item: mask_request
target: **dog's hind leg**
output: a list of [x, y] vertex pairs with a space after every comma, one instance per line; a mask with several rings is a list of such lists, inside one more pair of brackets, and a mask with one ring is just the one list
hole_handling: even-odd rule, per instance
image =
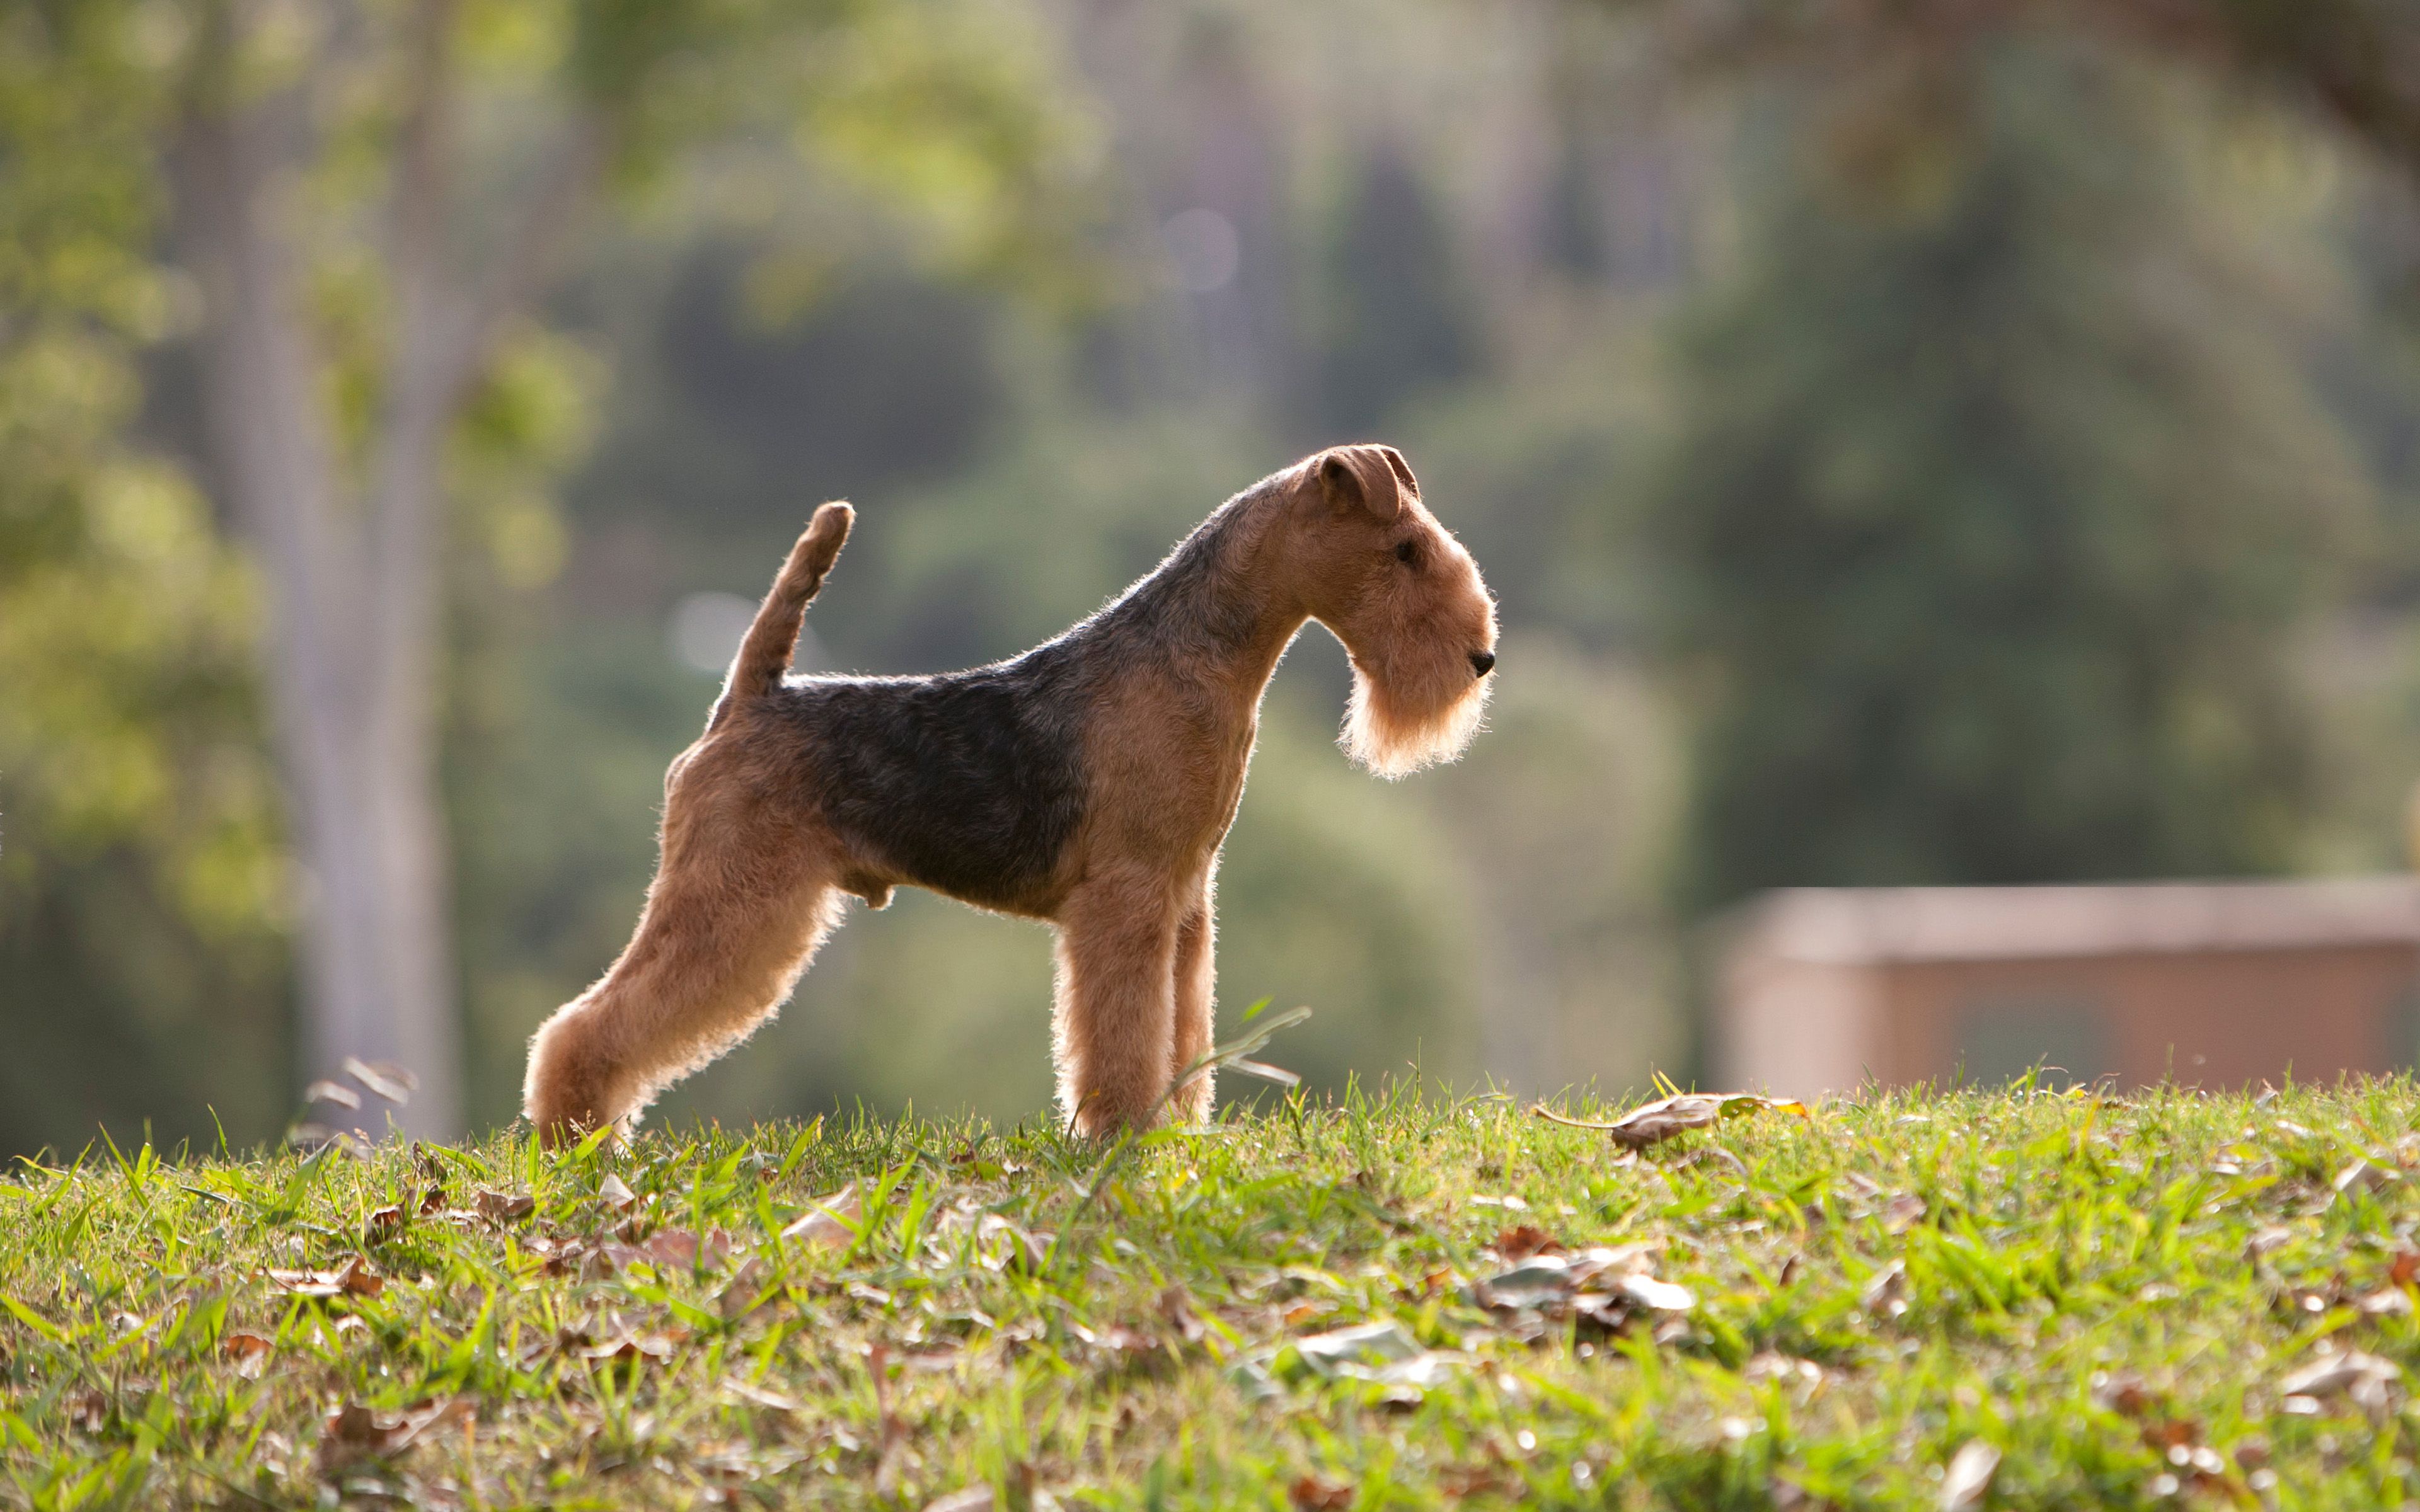
[[828, 859], [812, 847], [705, 842], [686, 825], [668, 816], [665, 858], [630, 943], [603, 979], [548, 1020], [532, 1040], [523, 1111], [548, 1143], [556, 1144], [608, 1124], [627, 1127], [658, 1093], [744, 1040], [788, 995], [836, 917], [839, 899]]
[[1176, 912], [1163, 875], [1138, 870], [1096, 878], [1082, 886], [1060, 911], [1054, 1048], [1063, 1112], [1075, 1131], [1092, 1137], [1149, 1125], [1170, 1084], [1173, 1040]]

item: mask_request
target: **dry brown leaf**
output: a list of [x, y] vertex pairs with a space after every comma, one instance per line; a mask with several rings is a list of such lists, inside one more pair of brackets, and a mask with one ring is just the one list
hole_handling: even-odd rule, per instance
[[1903, 1194], [1893, 1198], [1885, 1207], [1884, 1214], [1887, 1232], [1900, 1235], [1916, 1225], [1927, 1212], [1927, 1205], [1923, 1199], [1912, 1194]]
[[269, 1337], [250, 1332], [233, 1332], [223, 1336], [220, 1346], [221, 1354], [233, 1363], [238, 1375], [243, 1379], [258, 1380], [265, 1371], [273, 1345]]
[[1506, 1261], [1518, 1261], [1538, 1254], [1563, 1254], [1565, 1248], [1562, 1244], [1536, 1226], [1524, 1224], [1504, 1228], [1492, 1242], [1494, 1250]]
[[692, 1269], [696, 1266], [701, 1247], [699, 1239], [694, 1233], [684, 1229], [667, 1229], [651, 1236], [639, 1247], [659, 1268]]
[[355, 1256], [336, 1270], [269, 1270], [268, 1278], [281, 1290], [293, 1295], [326, 1298], [345, 1294], [373, 1296], [383, 1290], [384, 1278], [364, 1259]]
[[2402, 1381], [2402, 1368], [2393, 1361], [2357, 1350], [2345, 1350], [2325, 1355], [2279, 1381], [2279, 1389], [2288, 1413], [2315, 1412], [2319, 1401], [2341, 1394], [2372, 1414], [2381, 1414], [2391, 1407], [2390, 1390]]
[[348, 1056], [341, 1064], [341, 1070], [366, 1089], [389, 1103], [399, 1106], [408, 1104], [411, 1096], [417, 1087], [416, 1075], [399, 1064], [386, 1061], [366, 1061]]
[[752, 1257], [746, 1261], [721, 1288], [716, 1298], [719, 1314], [726, 1320], [737, 1319], [753, 1307], [766, 1290], [772, 1270], [762, 1258]]
[[2346, 1194], [2357, 1190], [2366, 1193], [2373, 1192], [2399, 1179], [2397, 1173], [2381, 1167], [2365, 1159], [2356, 1159], [2337, 1173], [2331, 1183], [2337, 1194]]
[[387, 1206], [373, 1211], [366, 1219], [364, 1231], [364, 1244], [377, 1244], [393, 1238], [402, 1230], [407, 1222], [407, 1210], [400, 1206]]
[[359, 1459], [395, 1455], [447, 1426], [467, 1425], [475, 1419], [475, 1407], [466, 1396], [422, 1401], [396, 1412], [380, 1412], [356, 1402], [343, 1402], [330, 1412], [323, 1422], [318, 1456], [323, 1473], [336, 1471]]
[[760, 1408], [790, 1413], [798, 1413], [805, 1411], [800, 1403], [781, 1392], [748, 1381], [734, 1379], [723, 1381], [723, 1388], [728, 1394]]
[[1299, 1512], [1342, 1512], [1352, 1505], [1356, 1490], [1351, 1485], [1326, 1481], [1312, 1473], [1305, 1473], [1295, 1481], [1289, 1489], [1289, 1499], [1292, 1506]]
[[600, 1181], [597, 1194], [600, 1200], [618, 1211], [627, 1211], [639, 1200], [632, 1189], [616, 1174], [609, 1173]]
[[510, 1195], [503, 1193], [482, 1190], [476, 1193], [473, 1200], [474, 1210], [481, 1217], [499, 1225], [518, 1221], [530, 1215], [535, 1210], [535, 1198], [528, 1194]]
[[861, 1200], [856, 1184], [851, 1183], [828, 1196], [813, 1200], [806, 1214], [781, 1231], [782, 1240], [798, 1240], [814, 1248], [843, 1249], [854, 1243], [858, 1236], [858, 1226], [861, 1221]]
[[321, 1079], [313, 1083], [303, 1090], [304, 1103], [329, 1103], [352, 1110], [358, 1110], [363, 1103], [360, 1095], [351, 1088], [333, 1080]]
[[1205, 1326], [1193, 1308], [1189, 1296], [1180, 1288], [1171, 1287], [1162, 1291], [1157, 1304], [1158, 1315], [1177, 1332], [1179, 1337], [1187, 1344], [1198, 1343], [1205, 1336]]
[[633, 1361], [643, 1358], [659, 1361], [671, 1359], [680, 1340], [673, 1335], [661, 1333], [625, 1333], [581, 1349], [577, 1352], [581, 1358], [591, 1360]]
[[1538, 1103], [1531, 1112], [1559, 1125], [1606, 1132], [1625, 1148], [1638, 1149], [1665, 1141], [1691, 1130], [1712, 1126], [1722, 1119], [1759, 1111], [1782, 1111], [1808, 1118], [1807, 1105], [1794, 1100], [1778, 1100], [1749, 1093], [1683, 1093], [1649, 1103], [1609, 1122], [1571, 1119]]
[[977, 1222], [978, 1259], [985, 1269], [996, 1272], [1013, 1271], [1020, 1274], [1037, 1274], [1047, 1262], [1053, 1235], [1032, 1233], [1000, 1213], [985, 1213]]
[[106, 1427], [109, 1412], [108, 1399], [100, 1391], [90, 1388], [82, 1388], [70, 1394], [63, 1404], [70, 1423], [85, 1434], [98, 1435]]
[[1908, 1311], [1906, 1273], [1903, 1262], [1894, 1261], [1870, 1279], [1862, 1292], [1861, 1303], [1866, 1311], [1881, 1318], [1897, 1318]]
[[1954, 1455], [1945, 1473], [1939, 1504], [1943, 1512], [1961, 1512], [1980, 1505], [1989, 1492], [2002, 1458], [2000, 1449], [1979, 1439], [1967, 1441]]

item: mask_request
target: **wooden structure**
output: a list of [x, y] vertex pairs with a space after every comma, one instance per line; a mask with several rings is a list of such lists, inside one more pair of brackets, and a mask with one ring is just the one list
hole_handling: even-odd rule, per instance
[[2216, 1088], [2411, 1068], [2420, 1041], [2420, 878], [2399, 875], [2286, 882], [1780, 890], [1750, 903], [1725, 923], [1712, 1049], [1713, 1084], [1809, 1096], [1866, 1083], [2003, 1082], [2041, 1065], [2054, 1084], [2111, 1078], [2122, 1088], [2164, 1081]]

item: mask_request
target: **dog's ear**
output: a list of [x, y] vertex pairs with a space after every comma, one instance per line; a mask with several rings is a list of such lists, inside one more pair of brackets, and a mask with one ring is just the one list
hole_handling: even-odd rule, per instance
[[[1334, 448], [1317, 456], [1312, 471], [1323, 497], [1332, 511], [1341, 515], [1357, 509], [1366, 511], [1381, 522], [1392, 522], [1402, 511], [1402, 485], [1396, 470], [1400, 459], [1390, 465], [1387, 455], [1388, 449], [1365, 444]], [[1409, 470], [1405, 465], [1402, 475], [1407, 479]]]
[[1376, 448], [1382, 455], [1404, 492], [1416, 500], [1419, 498], [1421, 491], [1418, 481], [1407, 461], [1398, 450], [1391, 446], [1381, 445]]

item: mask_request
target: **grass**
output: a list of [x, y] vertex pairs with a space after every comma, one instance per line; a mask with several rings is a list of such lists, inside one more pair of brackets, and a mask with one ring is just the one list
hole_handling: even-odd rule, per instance
[[[2403, 1370], [2420, 1362], [2412, 1302], [2420, 1207], [2420, 1087], [2399, 1080], [2264, 1096], [1905, 1093], [1741, 1119], [1636, 1153], [1500, 1099], [1298, 1101], [1201, 1133], [1159, 1134], [1114, 1160], [1044, 1132], [883, 1120], [642, 1135], [629, 1149], [550, 1157], [510, 1135], [459, 1148], [167, 1161], [148, 1150], [16, 1171], [0, 1188], [0, 1501], [24, 1505], [863, 1506], [1145, 1507], [1653, 1506], [2397, 1506], [2418, 1494]], [[1549, 1261], [1486, 1287], [1540, 1241], [1621, 1247], [1573, 1300]], [[815, 1217], [814, 1201], [851, 1188], [856, 1222]]]

